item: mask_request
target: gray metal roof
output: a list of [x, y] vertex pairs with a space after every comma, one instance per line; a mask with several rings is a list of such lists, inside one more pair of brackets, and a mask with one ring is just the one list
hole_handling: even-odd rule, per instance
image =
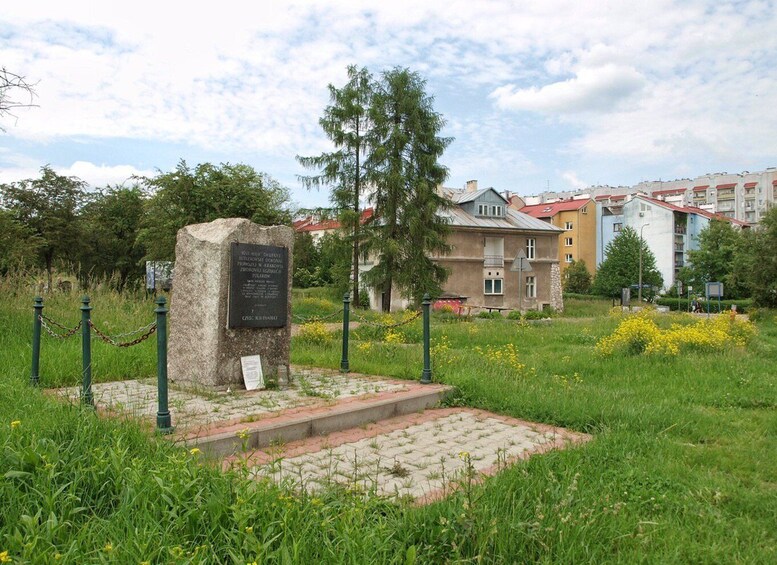
[[464, 190], [450, 189], [446, 188], [444, 190], [448, 191], [448, 198], [452, 201], [460, 204], [473, 201], [486, 192], [492, 191], [496, 194], [503, 200], [506, 202], [506, 199], [493, 188], [489, 187], [472, 192], [468, 192]]
[[549, 232], [560, 232], [565, 231], [542, 220], [530, 216], [510, 208], [506, 208], [506, 216], [501, 218], [493, 217], [477, 217], [466, 212], [457, 205], [448, 210], [441, 211], [440, 215], [446, 218], [451, 226], [484, 228], [505, 229], [514, 229]]

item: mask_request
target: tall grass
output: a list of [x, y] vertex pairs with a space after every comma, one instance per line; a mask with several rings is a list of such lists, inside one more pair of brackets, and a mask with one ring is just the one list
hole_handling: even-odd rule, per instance
[[[602, 317], [533, 324], [496, 320], [433, 323], [434, 377], [459, 387], [453, 402], [592, 433], [595, 439], [582, 447], [531, 458], [478, 485], [468, 484], [450, 498], [422, 508], [391, 503], [341, 489], [310, 495], [265, 483], [250, 482], [241, 470], [225, 473], [182, 448], [148, 435], [133, 422], [100, 419], [79, 407], [61, 404], [27, 385], [33, 296], [0, 296], [0, 364], [0, 552], [19, 563], [446, 563], [454, 562], [513, 563], [769, 563], [777, 561], [777, 473], [777, 385], [774, 374], [777, 328], [773, 315], [764, 315], [755, 341], [748, 348], [664, 358], [596, 355], [593, 344], [615, 328], [618, 320]], [[406, 343], [366, 332], [351, 347], [351, 370], [418, 379], [421, 368], [417, 321], [402, 330]], [[154, 307], [150, 299], [93, 293], [97, 325], [101, 308], [110, 313], [102, 322], [124, 331], [146, 324]], [[153, 372], [154, 348], [116, 352], [115, 358], [95, 345], [95, 377], [107, 379]], [[59, 347], [45, 341], [42, 372], [45, 385], [69, 381], [80, 372], [79, 343]], [[293, 340], [292, 361], [337, 368], [340, 350], [337, 338], [327, 343]], [[77, 323], [78, 295], [46, 298], [46, 314]]]

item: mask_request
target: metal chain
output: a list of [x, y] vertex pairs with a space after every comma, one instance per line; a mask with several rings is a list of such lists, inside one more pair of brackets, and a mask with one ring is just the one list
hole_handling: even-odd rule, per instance
[[[77, 333], [83, 323], [79, 321], [79, 322], [75, 327], [69, 328], [43, 315], [39, 315], [38, 318], [41, 323], [41, 325], [48, 334], [57, 339], [66, 339]], [[49, 324], [66, 331], [62, 334], [58, 333], [51, 328], [48, 324]]]
[[[91, 328], [97, 335], [104, 342], [114, 346], [124, 348], [136, 345], [148, 339], [151, 335], [155, 333], [157, 329], [156, 322], [144, 327], [149, 330], [148, 331], [134, 340], [126, 342], [117, 342], [112, 337], [107, 335], [97, 328], [90, 319], [89, 324]], [[124, 335], [134, 335], [145, 328], [142, 328]]]
[[111, 339], [115, 341], [124, 338], [139, 334], [148, 331], [151, 327], [155, 325], [156, 322], [152, 322], [147, 325], [143, 327], [136, 330], [120, 334], [108, 336]]
[[340, 310], [324, 316], [312, 316], [307, 318], [300, 316], [292, 316], [293, 320], [299, 323], [306, 324], [304, 323], [321, 322], [327, 320], [332, 319], [338, 316], [344, 312], [341, 308]]
[[362, 324], [374, 327], [386, 329], [391, 329], [403, 326], [408, 324], [416, 320], [422, 315], [422, 311], [416, 311], [414, 316], [406, 320], [392, 324], [382, 324], [373, 322], [359, 315], [354, 313], [354, 318]]

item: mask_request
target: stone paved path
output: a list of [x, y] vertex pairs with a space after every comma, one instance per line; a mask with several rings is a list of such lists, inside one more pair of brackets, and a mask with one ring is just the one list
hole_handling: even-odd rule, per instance
[[[315, 491], [332, 481], [384, 496], [427, 502], [443, 496], [464, 479], [476, 481], [499, 470], [521, 458], [586, 440], [588, 436], [549, 426], [534, 424], [474, 409], [454, 408], [428, 410], [423, 413], [391, 419], [362, 428], [335, 433], [323, 438], [312, 438], [249, 454], [246, 461], [256, 478], [269, 477], [276, 481]], [[239, 455], [226, 464], [233, 464], [240, 460]]]
[[[292, 367], [293, 385], [285, 390], [229, 391], [225, 388], [218, 390], [187, 390], [171, 384], [169, 394], [169, 407], [174, 425], [180, 435], [195, 429], [207, 427], [216, 424], [236, 423], [270, 417], [284, 411], [301, 407], [312, 407], [361, 396], [405, 390], [411, 383], [353, 374], [344, 375], [333, 371]], [[94, 383], [92, 389], [97, 408], [105, 411], [121, 413], [130, 416], [155, 422], [157, 411], [157, 388], [155, 379]], [[75, 400], [79, 399], [80, 387], [71, 387], [54, 391], [59, 395]]]

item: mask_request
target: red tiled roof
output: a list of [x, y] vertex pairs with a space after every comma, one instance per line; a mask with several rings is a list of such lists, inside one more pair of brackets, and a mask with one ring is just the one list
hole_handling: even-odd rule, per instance
[[575, 200], [567, 200], [551, 203], [524, 206], [520, 211], [536, 218], [545, 218], [552, 217], [560, 212], [565, 211], [577, 210], [583, 207], [591, 201], [590, 199], [579, 199]]
[[[314, 222], [311, 217], [308, 217], [294, 222], [293, 226], [296, 231], [301, 232], [324, 231], [338, 229], [341, 227], [339, 220], [335, 219], [326, 220], [318, 222]], [[360, 221], [362, 225], [372, 218], [375, 210], [371, 207], [362, 211]]]
[[670, 189], [651, 192], [653, 196], [666, 195], [675, 195], [684, 194], [687, 188], [681, 188], [677, 189]]
[[734, 188], [736, 187], [736, 183], [728, 183], [724, 184], [721, 184], [716, 186], [717, 189], [727, 189]]
[[757, 184], [757, 182], [747, 182], [749, 183], [745, 183], [744, 186], [746, 188], [752, 188], [756, 186]]
[[693, 190], [696, 191], [706, 190], [708, 187], [709, 189], [709, 185], [700, 185], [694, 187]]

